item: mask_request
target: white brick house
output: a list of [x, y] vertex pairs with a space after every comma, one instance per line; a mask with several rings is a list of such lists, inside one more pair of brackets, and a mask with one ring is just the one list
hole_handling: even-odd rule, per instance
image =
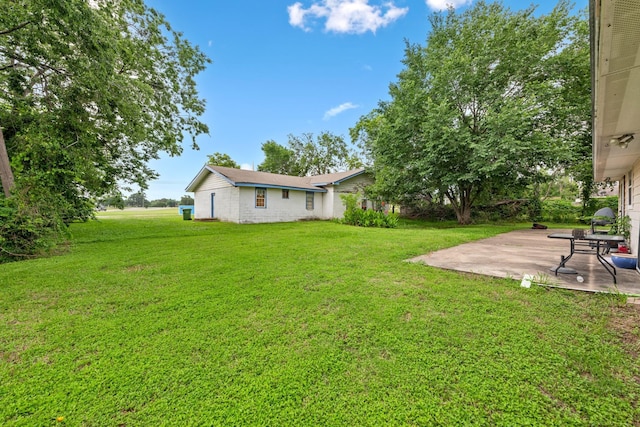
[[[344, 172], [306, 177], [291, 176], [216, 166], [205, 165], [187, 187], [185, 191], [194, 193], [195, 208], [194, 219], [217, 219], [230, 222], [245, 223], [282, 222], [310, 219], [329, 219], [342, 217], [345, 209], [339, 194], [362, 192], [367, 185], [373, 184], [372, 178], [362, 169], [356, 169]], [[369, 209], [372, 202], [366, 202]]]

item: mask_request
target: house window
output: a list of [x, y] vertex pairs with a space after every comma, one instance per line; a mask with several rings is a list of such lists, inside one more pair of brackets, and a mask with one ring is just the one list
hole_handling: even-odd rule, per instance
[[266, 208], [266, 188], [256, 188], [255, 197], [255, 207], [258, 208]]
[[313, 210], [314, 208], [314, 192], [306, 192], [306, 209], [309, 210]]
[[289, 199], [289, 190], [287, 189], [283, 189], [282, 192], [282, 199]]

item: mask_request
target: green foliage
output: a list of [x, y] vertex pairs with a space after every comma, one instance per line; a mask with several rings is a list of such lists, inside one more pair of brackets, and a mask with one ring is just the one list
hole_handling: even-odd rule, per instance
[[125, 205], [131, 207], [150, 207], [150, 202], [146, 198], [144, 192], [140, 191], [132, 194], [125, 200]]
[[233, 160], [229, 155], [224, 153], [217, 152], [213, 154], [208, 156], [207, 164], [213, 165], [233, 168], [240, 169], [240, 165]]
[[265, 142], [261, 147], [265, 157], [264, 161], [258, 165], [257, 170], [259, 171], [296, 176], [305, 176], [297, 162], [296, 156], [293, 150], [279, 144], [272, 140]]
[[605, 207], [610, 207], [614, 213], [618, 208], [618, 196], [610, 196], [608, 197], [590, 198], [587, 205], [577, 205], [569, 200], [550, 199], [542, 202], [542, 217], [538, 220], [543, 221], [565, 223], [582, 223], [589, 224], [595, 212]]
[[527, 207], [528, 219], [531, 221], [541, 221], [542, 219], [543, 208], [542, 203], [539, 198], [533, 198], [528, 201]]
[[[197, 96], [195, 77], [210, 60], [174, 30], [160, 13], [146, 6], [143, 0], [99, 0], [94, 2], [82, 0], [19, 0], [4, 3], [0, 17], [0, 147], [7, 150], [0, 149], [0, 172], [5, 192], [10, 189], [8, 177], [14, 176], [16, 187], [47, 196], [46, 209], [63, 209], [47, 213], [66, 222], [75, 219], [86, 219], [92, 210], [92, 201], [117, 191], [120, 185], [136, 184], [142, 189], [157, 175], [147, 163], [164, 151], [172, 156], [181, 154], [184, 135], [191, 135], [194, 149], [196, 136], [208, 131], [207, 126], [198, 119], [204, 113], [204, 101]], [[20, 209], [20, 216], [38, 212], [40, 200], [33, 207]]]
[[194, 205], [194, 198], [188, 195], [185, 195], [181, 197], [180, 201], [180, 205]]
[[418, 219], [417, 218], [429, 221], [450, 221], [456, 219], [456, 213], [451, 205], [426, 201], [420, 203], [414, 203], [403, 205], [402, 217]]
[[[156, 219], [154, 211], [112, 211], [100, 214], [100, 220], [71, 225], [73, 243], [66, 255], [0, 266], [0, 397], [0, 423], [4, 426], [63, 426], [273, 425], [346, 425], [613, 426], [632, 426], [640, 423], [637, 398], [640, 394], [638, 354], [638, 309], [613, 303], [610, 296], [548, 289], [521, 289], [518, 282], [436, 269], [401, 260], [460, 243], [492, 236], [513, 227], [443, 225], [412, 221], [412, 227], [391, 229], [348, 227], [328, 222], [244, 225], [185, 221], [170, 208], [167, 215]], [[283, 265], [295, 253], [295, 262]]]
[[111, 206], [120, 209], [124, 209], [125, 205], [125, 202], [123, 198], [121, 193], [117, 192], [118, 193], [113, 193], [108, 195], [104, 197], [99, 200], [99, 205], [106, 207]]
[[178, 205], [178, 201], [173, 199], [161, 198], [163, 199], [158, 199], [150, 201], [149, 206], [152, 207], [177, 207]]
[[582, 210], [581, 206], [575, 206], [572, 202], [565, 200], [547, 200], [542, 203], [542, 221], [561, 223], [578, 223], [581, 216]]
[[[451, 7], [447, 12], [434, 14], [430, 19], [432, 29], [425, 46], [407, 44], [404, 59], [405, 68], [390, 87], [391, 101], [381, 102], [378, 108], [363, 118], [351, 131], [351, 137], [365, 147], [374, 162], [373, 167], [376, 177], [376, 191], [390, 201], [404, 204], [402, 200], [446, 197], [455, 210], [459, 223], [470, 223], [472, 207], [507, 198], [514, 198], [548, 169], [571, 162], [575, 145], [573, 139], [584, 136], [574, 129], [588, 129], [588, 113], [584, 114], [589, 94], [588, 73], [581, 67], [589, 61], [588, 34], [583, 31], [586, 20], [568, 17], [569, 3], [561, 0], [549, 15], [535, 16], [533, 7], [514, 13], [500, 4], [479, 1], [460, 14]], [[571, 55], [563, 53], [568, 42]]]
[[342, 136], [338, 136], [328, 132], [322, 132], [314, 139], [313, 133], [305, 133], [300, 136], [288, 135], [288, 145], [285, 147], [272, 140], [266, 142], [261, 146], [266, 159], [256, 168], [260, 171], [297, 176], [319, 175], [358, 168], [363, 165], [353, 150], [348, 147]]
[[615, 235], [619, 235], [623, 236], [628, 243], [630, 241], [631, 227], [631, 218], [627, 215], [622, 216], [618, 215], [616, 218], [614, 223], [609, 232], [609, 234]]
[[[67, 226], [68, 218], [63, 217], [59, 212], [69, 211], [69, 206], [58, 206], [60, 199], [43, 194], [36, 189], [23, 189], [15, 186], [13, 197], [7, 198], [0, 196], [0, 263], [11, 261], [22, 260], [48, 254], [60, 243], [64, 241], [68, 236]], [[78, 216], [86, 216], [87, 212], [81, 212], [76, 215], [68, 214], [73, 217]]]
[[618, 212], [618, 196], [609, 196], [607, 197], [590, 198], [586, 205], [583, 204], [584, 214], [584, 218], [591, 218], [595, 212], [603, 208], [608, 207], [614, 212]]
[[472, 216], [473, 220], [480, 223], [494, 221], [505, 221], [520, 222], [539, 221], [540, 215], [535, 216], [539, 205], [537, 205], [535, 200], [518, 199], [520, 200], [507, 200], [492, 204], [479, 206], [474, 212]]
[[550, 105], [548, 120], [557, 130], [558, 135], [565, 139], [566, 155], [566, 160], [560, 163], [565, 167], [567, 172], [576, 182], [580, 183], [580, 192], [579, 197], [583, 203], [583, 210], [582, 215], [587, 215], [587, 207], [596, 186], [593, 176], [592, 149], [592, 127], [591, 73], [589, 33], [589, 24], [584, 10], [573, 24], [572, 29], [564, 46], [550, 61], [551, 69], [560, 91], [561, 101]]
[[197, 118], [204, 110], [204, 101], [198, 98], [194, 78], [209, 60], [205, 55], [175, 32], [161, 14], [145, 5], [141, 0], [101, 1], [94, 7], [82, 0], [55, 2], [47, 0], [24, 0], [5, 11], [0, 22], [0, 29], [8, 32], [0, 36], [0, 95], [1, 100], [0, 119], [17, 181], [23, 173], [41, 173], [58, 170], [67, 174], [64, 186], [79, 185], [96, 196], [117, 186], [116, 180], [143, 185], [156, 174], [146, 166], [146, 162], [157, 157], [160, 150], [175, 155], [180, 154], [184, 131], [194, 137], [208, 130]]
[[341, 194], [340, 197], [342, 200], [345, 207], [344, 217], [339, 221], [344, 224], [365, 227], [394, 228], [398, 226], [398, 215], [393, 213], [384, 214], [384, 212], [370, 209], [366, 210], [362, 209], [358, 204], [359, 200], [361, 199], [361, 195], [355, 194]]

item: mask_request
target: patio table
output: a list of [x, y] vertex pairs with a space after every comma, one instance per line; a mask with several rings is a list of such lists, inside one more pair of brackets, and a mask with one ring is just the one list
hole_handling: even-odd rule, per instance
[[[572, 257], [576, 253], [595, 255], [600, 263], [609, 273], [613, 279], [613, 283], [616, 284], [616, 268], [604, 258], [601, 253], [601, 244], [618, 243], [624, 242], [624, 237], [617, 235], [607, 235], [595, 234], [577, 235], [566, 233], [554, 233], [547, 236], [549, 238], [570, 240], [570, 254], [567, 256], [562, 256], [560, 264], [554, 270], [556, 277], [559, 270], [565, 268], [565, 265]], [[588, 246], [588, 249], [583, 249], [582, 246]], [[595, 249], [593, 246], [595, 243]]]

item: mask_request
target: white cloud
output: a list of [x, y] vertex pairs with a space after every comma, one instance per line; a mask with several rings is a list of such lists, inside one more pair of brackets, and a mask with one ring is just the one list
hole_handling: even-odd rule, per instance
[[370, 31], [374, 34], [378, 28], [386, 26], [402, 17], [408, 12], [408, 8], [398, 8], [390, 0], [381, 5], [370, 5], [368, 0], [318, 0], [305, 10], [301, 2], [297, 2], [287, 8], [289, 15], [289, 22], [292, 26], [301, 28], [305, 31], [312, 30], [305, 24], [312, 19], [325, 19], [324, 29], [331, 32], [342, 33], [360, 34]]
[[451, 6], [454, 8], [457, 8], [466, 5], [471, 4], [472, 0], [426, 0], [427, 6], [431, 8], [437, 10], [444, 10]]
[[351, 109], [358, 108], [358, 105], [354, 105], [354, 104], [350, 102], [346, 102], [325, 112], [324, 116], [324, 120], [328, 120], [333, 117], [347, 110]]
[[245, 170], [253, 170], [253, 164], [243, 163], [240, 165], [240, 169]]
[[211, 47], [213, 43], [213, 41], [211, 40], [208, 41], [208, 46]]
[[299, 27], [306, 31], [310, 31], [304, 26], [304, 18], [307, 11], [304, 10], [301, 3], [297, 2], [287, 8], [289, 15], [289, 24], [295, 27]]

